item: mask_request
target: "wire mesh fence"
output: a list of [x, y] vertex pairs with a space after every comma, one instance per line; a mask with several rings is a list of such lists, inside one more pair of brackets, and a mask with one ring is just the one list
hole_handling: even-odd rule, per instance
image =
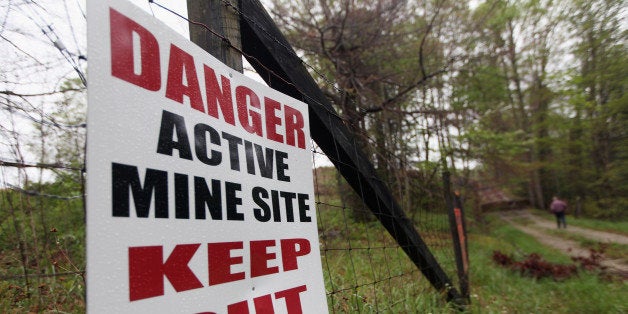
[[[4, 311], [64, 311], [79, 312], [84, 310], [85, 304], [84, 294], [85, 284], [84, 272], [85, 268], [85, 238], [83, 197], [80, 182], [60, 181], [53, 183], [28, 182], [25, 178], [26, 187], [13, 186], [6, 183], [14, 165], [4, 164], [1, 168], [4, 183], [0, 195], [0, 208], [2, 219], [0, 226], [0, 261], [2, 268], [0, 275], [0, 306]], [[22, 172], [21, 177], [27, 172]]]
[[[420, 311], [440, 307], [445, 296], [438, 296], [431, 285], [393, 237], [376, 219], [366, 205], [361, 204], [356, 194], [350, 190], [348, 186], [333, 167], [316, 167], [315, 172], [315, 185], [322, 258], [329, 305], [332, 312], [391, 312], [395, 313]], [[434, 253], [447, 273], [451, 275], [455, 274], [455, 269], [449, 225], [445, 211], [428, 212], [418, 209], [409, 216], [415, 224], [429, 247]]]
[[[264, 62], [264, 58], [251, 53], [245, 48], [237, 48], [271, 87], [292, 91], [293, 96], [323, 110], [323, 118], [334, 125], [347, 127], [348, 132], [330, 132], [329, 143], [314, 142], [312, 156], [318, 225], [325, 285], [330, 313], [360, 312], [420, 312], [443, 306], [449, 292], [459, 286], [454, 249], [442, 173], [446, 163], [426, 157], [429, 152], [437, 153], [445, 136], [435, 131], [443, 116], [437, 118], [389, 113], [385, 116], [366, 115], [359, 121], [348, 118], [346, 108], [338, 106], [334, 109], [312, 96], [307, 89], [291, 81]], [[46, 91], [51, 97], [40, 96], [35, 99], [13, 92], [2, 94], [2, 133], [5, 157], [0, 160], [2, 183], [0, 190], [0, 262], [3, 266], [0, 275], [0, 305], [1, 309], [50, 310], [79, 313], [85, 309], [85, 229], [84, 194], [85, 186], [84, 159], [84, 107], [73, 103], [84, 98], [85, 89], [78, 80], [66, 74], [66, 84]], [[278, 38], [256, 17], [248, 14], [245, 7], [232, 8], [250, 28], [278, 45], [284, 54], [295, 56], [295, 52], [283, 38]], [[314, 73], [315, 79], [340, 95], [350, 94], [340, 84], [299, 58], [298, 63]], [[391, 137], [383, 146], [381, 138], [364, 126], [384, 123], [400, 137]], [[347, 153], [335, 145], [344, 141], [361, 158], [357, 164], [348, 162]], [[416, 243], [404, 240], [409, 225], [419, 232], [422, 247], [417, 251]], [[379, 195], [373, 203], [372, 186], [385, 191], [390, 198], [383, 204]], [[185, 21], [184, 14], [150, 0], [151, 8], [168, 10]], [[77, 70], [80, 54], [63, 53], [63, 59], [71, 58], [70, 68]], [[59, 115], [60, 109], [45, 109], [46, 106], [72, 107], [76, 115]], [[429, 252], [428, 262], [412, 257], [419, 252]], [[21, 151], [29, 145], [34, 159], [28, 160]], [[447, 287], [434, 287], [434, 278], [425, 278], [435, 275]], [[402, 212], [385, 212], [385, 206], [400, 208]], [[210, 28], [195, 21], [187, 21], [193, 27]], [[436, 143], [429, 138], [435, 132]], [[347, 179], [347, 172], [356, 175]]]

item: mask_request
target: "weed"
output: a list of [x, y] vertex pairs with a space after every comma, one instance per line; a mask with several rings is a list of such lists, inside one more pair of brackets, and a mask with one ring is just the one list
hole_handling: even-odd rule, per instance
[[552, 278], [555, 280], [563, 280], [577, 274], [578, 269], [576, 265], [569, 265], [553, 263], [546, 261], [539, 254], [535, 253], [529, 254], [523, 261], [516, 261], [511, 257], [499, 251], [493, 251], [493, 259], [497, 264], [517, 271], [522, 275], [532, 277], [537, 279], [544, 278]]

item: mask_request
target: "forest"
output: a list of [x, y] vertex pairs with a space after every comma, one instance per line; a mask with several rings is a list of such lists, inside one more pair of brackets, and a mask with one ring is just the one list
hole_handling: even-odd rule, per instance
[[487, 1], [479, 3], [444, 1], [308, 1], [298, 3], [276, 2], [273, 12], [293, 44], [320, 75], [320, 83], [356, 136], [364, 142], [372, 141], [373, 145], [363, 145], [381, 175], [402, 178], [411, 167], [426, 173], [435, 163], [444, 162], [470, 190], [483, 186], [500, 186], [537, 208], [546, 209], [554, 194], [570, 200], [574, 208], [578, 205], [586, 216], [615, 219], [625, 217], [628, 177], [626, 123], [628, 104], [625, 93], [627, 81], [625, 4], [620, 1]]
[[[482, 190], [498, 189], [522, 206], [547, 211], [553, 196], [564, 198], [579, 218], [621, 223], [628, 218], [628, 48], [628, 8], [623, 0], [501, 0], [469, 1], [429, 0], [275, 0], [262, 2], [292, 46], [378, 174], [411, 219], [420, 225], [421, 216], [443, 206], [443, 172], [451, 173], [452, 186], [462, 194], [472, 230], [486, 232], [486, 226], [496, 227], [491, 214], [483, 210]], [[0, 50], [3, 56], [0, 77], [0, 264], [0, 309], [18, 312], [24, 310], [81, 312], [85, 310], [85, 185], [90, 173], [85, 173], [89, 56], [87, 52], [85, 1], [1, 1], [0, 6]], [[338, 174], [330, 174], [329, 164], [315, 147], [313, 171], [325, 174], [316, 190], [318, 196], [343, 208], [353, 208], [349, 225], [364, 226], [374, 221], [358, 197]], [[150, 14], [169, 23], [160, 1], [135, 1]], [[195, 25], [180, 18], [170, 25], [183, 33]], [[185, 13], [185, 5], [169, 3], [166, 7]], [[245, 65], [245, 74], [257, 75]]]

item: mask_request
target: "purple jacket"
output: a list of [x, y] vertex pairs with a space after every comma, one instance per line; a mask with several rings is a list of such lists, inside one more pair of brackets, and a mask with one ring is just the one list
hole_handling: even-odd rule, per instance
[[550, 208], [551, 212], [554, 213], [564, 212], [567, 208], [567, 203], [561, 200], [555, 200], [551, 203]]

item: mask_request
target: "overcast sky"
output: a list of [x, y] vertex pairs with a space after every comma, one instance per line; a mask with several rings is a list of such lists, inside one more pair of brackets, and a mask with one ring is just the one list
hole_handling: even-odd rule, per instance
[[[86, 0], [44, 0], [32, 1], [0, 0], [0, 68], [0, 90], [23, 94], [32, 94], [49, 93], [60, 89], [61, 84], [68, 79], [78, 77], [75, 67], [84, 72], [87, 68], [87, 63], [81, 56], [88, 58], [86, 48]], [[40, 162], [38, 154], [33, 153], [33, 146], [39, 136], [33, 118], [37, 119], [38, 112], [49, 113], [60, 99], [61, 95], [49, 95], [38, 97], [29, 97], [22, 99], [14, 97], [9, 101], [3, 101], [0, 110], [0, 160], [15, 161], [21, 153], [25, 163]], [[149, 5], [147, 0], [128, 0], [162, 21], [187, 38], [188, 30], [187, 22], [155, 5]], [[0, 189], [7, 184], [19, 185], [17, 168], [0, 167]], [[159, 0], [157, 2], [185, 16], [187, 13], [185, 1]], [[32, 169], [27, 172], [31, 180], [37, 180], [40, 171]], [[10, 115], [7, 104], [16, 108], [22, 108], [29, 113], [14, 109]], [[18, 142], [20, 153], [15, 150]]]
[[[76, 68], [85, 73], [88, 65], [81, 55], [89, 59], [87, 54], [86, 21], [86, 0], [44, 0], [32, 1], [0, 0], [0, 68], [0, 90], [10, 91], [26, 94], [46, 93], [58, 90], [64, 81], [78, 76]], [[20, 141], [25, 162], [39, 162], [39, 157], [31, 152], [27, 147], [37, 136], [33, 121], [22, 113], [14, 113], [10, 116], [4, 107], [0, 112], [0, 127], [8, 132], [0, 134], [0, 160], [16, 160], [15, 143]], [[187, 16], [186, 0], [155, 0], [153, 5], [147, 0], [127, 0], [161, 21], [186, 38], [189, 38], [188, 22], [159, 6], [164, 6], [182, 15]], [[52, 110], [61, 96], [56, 95], [43, 97], [31, 97], [21, 105], [45, 112]], [[8, 181], [16, 184], [17, 171], [8, 167], [0, 167], [0, 187]], [[244, 73], [260, 82], [260, 77], [248, 70]], [[37, 177], [37, 171], [31, 171], [29, 175]], [[11, 138], [10, 132], [16, 134], [17, 138]]]

